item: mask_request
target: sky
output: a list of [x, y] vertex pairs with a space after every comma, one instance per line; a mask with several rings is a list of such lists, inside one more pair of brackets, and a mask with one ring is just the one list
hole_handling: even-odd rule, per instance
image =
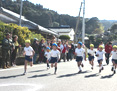
[[[85, 0], [86, 5], [84, 6], [86, 6], [85, 9], [85, 16], [86, 18], [97, 17], [101, 20], [117, 20], [117, 0]], [[32, 3], [39, 4], [43, 5], [44, 8], [48, 8], [48, 9], [56, 11], [60, 14], [67, 14], [73, 16], [78, 16], [79, 11], [80, 7], [80, 5], [83, 0], [28, 0], [32, 2]], [[83, 15], [83, 11], [82, 9], [81, 16]]]

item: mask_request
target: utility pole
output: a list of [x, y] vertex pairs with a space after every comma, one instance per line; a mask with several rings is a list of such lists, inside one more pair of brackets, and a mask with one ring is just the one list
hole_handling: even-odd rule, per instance
[[80, 10], [79, 13], [76, 25], [74, 38], [74, 43], [78, 42], [77, 41], [77, 39], [78, 27], [80, 20], [80, 15], [82, 7], [82, 4], [84, 3], [81, 2]]
[[82, 29], [82, 42], [85, 43], [85, 0], [83, 2], [84, 7], [83, 5], [83, 16]]
[[21, 22], [22, 12], [23, 5], [23, 1], [21, 0], [20, 11], [20, 15], [19, 22], [19, 26], [21, 26]]

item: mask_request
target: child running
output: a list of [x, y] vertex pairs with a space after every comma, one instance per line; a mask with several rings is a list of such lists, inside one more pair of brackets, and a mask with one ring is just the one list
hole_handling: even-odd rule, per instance
[[116, 73], [117, 63], [117, 46], [115, 44], [113, 47], [113, 50], [110, 55], [112, 55], [112, 60], [113, 66], [111, 70], [114, 71], [114, 75]]
[[51, 64], [51, 66], [52, 68], [54, 63], [55, 65], [55, 70], [54, 74], [56, 74], [57, 70], [57, 63], [60, 58], [60, 53], [57, 49], [57, 45], [58, 44], [54, 43], [52, 45], [52, 51], [50, 53], [51, 58], [50, 62]]
[[24, 51], [23, 55], [25, 56], [25, 63], [24, 70], [24, 74], [25, 76], [27, 69], [27, 65], [29, 61], [31, 68], [33, 65], [33, 57], [34, 53], [35, 53], [33, 49], [30, 45], [30, 40], [26, 40], [25, 43]]
[[85, 61], [86, 59], [86, 55], [85, 51], [82, 47], [82, 42], [78, 42], [78, 45], [76, 49], [75, 50], [76, 60], [79, 70], [78, 74], [79, 73], [83, 72], [82, 71], [80, 66], [82, 66], [82, 64], [84, 53], [85, 55]]
[[45, 54], [44, 54], [46, 58], [47, 68], [48, 70], [50, 68], [49, 64], [50, 54], [50, 47], [47, 47], [46, 50]]
[[96, 53], [97, 58], [98, 60], [99, 68], [99, 72], [100, 74], [103, 69], [104, 71], [103, 63], [102, 65], [103, 60], [103, 56], [105, 53], [103, 50], [103, 46], [101, 45], [100, 44], [99, 49]]
[[96, 52], [94, 49], [94, 45], [92, 44], [90, 44], [90, 49], [88, 50], [88, 54], [89, 58], [88, 56], [89, 62], [91, 64], [91, 68], [93, 71], [94, 61], [94, 55]]

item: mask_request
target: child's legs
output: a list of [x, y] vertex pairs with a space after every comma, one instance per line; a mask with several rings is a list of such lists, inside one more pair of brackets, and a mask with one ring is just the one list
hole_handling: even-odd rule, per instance
[[27, 68], [27, 64], [28, 62], [29, 61], [25, 60], [24, 70], [26, 73]]
[[53, 68], [53, 63], [51, 63], [51, 67]]
[[93, 58], [91, 62], [92, 66], [94, 66], [94, 60]]
[[55, 64], [55, 67], [57, 67], [57, 61]]
[[78, 61], [80, 62], [77, 62], [79, 68], [81, 65], [82, 61]]
[[29, 62], [31, 67], [33, 66], [33, 62]]
[[102, 65], [102, 61], [100, 61], [99, 66], [100, 68]]
[[57, 67], [57, 62], [55, 62], [55, 73], [56, 75]]

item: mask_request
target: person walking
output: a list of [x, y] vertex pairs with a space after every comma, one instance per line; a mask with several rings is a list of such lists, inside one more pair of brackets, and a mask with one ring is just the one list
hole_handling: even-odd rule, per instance
[[108, 66], [109, 64], [109, 56], [112, 50], [112, 43], [110, 42], [108, 42], [105, 47], [105, 53], [106, 51], [105, 57], [106, 55], [106, 62]]

